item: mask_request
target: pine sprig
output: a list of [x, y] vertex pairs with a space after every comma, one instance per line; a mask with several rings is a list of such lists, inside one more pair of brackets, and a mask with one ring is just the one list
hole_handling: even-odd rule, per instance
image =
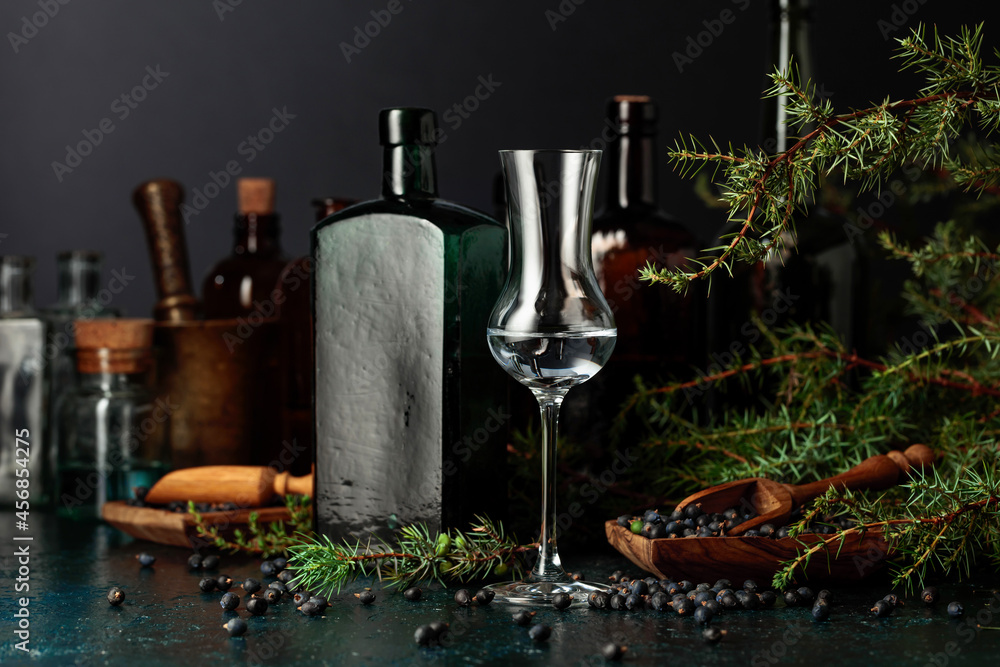
[[237, 528], [233, 533], [233, 540], [227, 540], [219, 531], [218, 525], [205, 526], [202, 515], [191, 500], [188, 504], [188, 513], [192, 514], [198, 536], [207, 539], [213, 546], [231, 553], [241, 552], [259, 555], [265, 558], [278, 554], [288, 552], [291, 546], [298, 543], [297, 535], [305, 534], [311, 531], [312, 519], [312, 505], [308, 496], [287, 495], [283, 498], [290, 517], [288, 521], [275, 521], [265, 525], [260, 524], [257, 512], [251, 512], [248, 517], [247, 532]]
[[912, 590], [922, 585], [931, 571], [954, 571], [967, 576], [977, 560], [989, 560], [993, 566], [1000, 564], [1000, 537], [995, 529], [1000, 523], [1000, 476], [997, 469], [999, 457], [994, 453], [990, 459], [962, 469], [956, 475], [945, 475], [936, 469], [911, 472], [913, 482], [903, 485], [909, 494], [899, 502], [888, 502], [885, 494], [869, 499], [863, 494], [832, 490], [816, 501], [804, 519], [790, 527], [790, 536], [798, 536], [812, 518], [820, 514], [850, 514], [857, 523], [802, 549], [795, 558], [783, 563], [772, 584], [779, 589], [787, 588], [805, 569], [816, 554], [829, 555], [851, 535], [879, 531], [887, 541], [893, 572], [893, 585]]
[[784, 236], [795, 232], [796, 217], [806, 213], [823, 178], [838, 173], [859, 183], [862, 190], [879, 189], [895, 169], [909, 161], [921, 162], [928, 168], [943, 167], [955, 174], [955, 180], [967, 189], [982, 192], [1000, 182], [1000, 168], [991, 157], [993, 148], [986, 148], [981, 159], [966, 163], [961, 154], [953, 154], [950, 145], [973, 121], [988, 135], [1000, 127], [1000, 65], [985, 65], [981, 57], [982, 25], [962, 29], [958, 37], [927, 36], [923, 25], [899, 42], [896, 56], [902, 60], [902, 69], [912, 69], [925, 76], [926, 85], [910, 100], [886, 101], [863, 109], [836, 114], [829, 101], [821, 98], [813, 81], [801, 81], [794, 63], [770, 75], [773, 85], [764, 95], [785, 98], [787, 124], [802, 135], [787, 150], [772, 156], [750, 147], [722, 149], [713, 138], [707, 144], [693, 136], [678, 138], [668, 156], [682, 176], [693, 176], [708, 166], [714, 178], [722, 174], [722, 196], [729, 209], [728, 220], [738, 228], [718, 246], [704, 249], [686, 268], [660, 268], [648, 263], [641, 271], [641, 280], [668, 285], [680, 293], [686, 291], [694, 280], [709, 278], [719, 268], [731, 274], [735, 262], [757, 263], [782, 248]]
[[373, 535], [366, 540], [335, 542], [325, 535], [313, 537], [301, 536], [298, 544], [289, 547], [289, 566], [296, 574], [295, 582], [312, 591], [331, 593], [340, 591], [344, 585], [359, 577], [376, 576], [389, 586], [401, 589], [419, 581], [462, 582], [481, 580], [493, 574], [520, 576], [525, 567], [525, 555], [537, 551], [538, 543], [521, 545], [514, 536], [507, 535], [502, 524], [477, 515], [476, 522], [467, 532], [446, 530], [433, 535], [423, 523], [401, 527], [394, 544]]

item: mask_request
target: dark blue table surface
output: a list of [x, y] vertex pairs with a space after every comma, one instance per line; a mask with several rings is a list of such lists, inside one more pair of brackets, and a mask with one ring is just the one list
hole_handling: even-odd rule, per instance
[[[249, 621], [245, 637], [231, 640], [221, 625], [233, 615], [218, 606], [219, 593], [202, 594], [196, 586], [201, 575], [187, 569], [188, 550], [135, 541], [106, 525], [73, 523], [33, 512], [30, 542], [15, 542], [14, 516], [0, 512], [0, 661], [5, 665], [307, 665], [408, 665], [412, 664], [531, 665], [535, 664], [602, 665], [599, 647], [610, 640], [629, 646], [625, 665], [857, 665], [867, 667], [905, 665], [988, 665], [1000, 661], [1000, 631], [978, 628], [1000, 626], [1000, 601], [996, 580], [975, 576], [967, 583], [941, 583], [942, 602], [930, 609], [914, 598], [888, 619], [874, 619], [866, 613], [873, 602], [891, 590], [883, 577], [859, 586], [829, 586], [838, 597], [828, 623], [814, 623], [807, 608], [777, 608], [765, 611], [724, 613], [714, 623], [728, 633], [719, 645], [706, 645], [693, 619], [647, 610], [628, 612], [595, 611], [583, 605], [561, 612], [551, 608], [539, 609], [536, 618], [554, 628], [550, 641], [537, 645], [511, 619], [512, 609], [498, 605], [460, 609], [453, 601], [454, 590], [426, 586], [423, 600], [413, 603], [367, 579], [346, 586], [322, 618], [305, 618], [288, 599], [271, 608], [264, 617], [249, 617], [242, 603], [237, 613]], [[15, 591], [19, 565], [14, 550], [29, 543], [29, 610], [30, 654], [17, 649], [18, 599], [26, 594]], [[564, 555], [567, 564], [602, 580], [616, 568], [638, 573], [625, 559], [609, 551], [585, 556]], [[453, 640], [448, 648], [419, 648], [412, 639], [416, 626], [438, 620], [451, 623]], [[257, 559], [223, 554], [220, 570], [238, 582], [249, 576], [261, 578]], [[363, 607], [352, 594], [367, 585], [375, 586], [379, 596], [373, 606]], [[121, 608], [110, 607], [104, 596], [112, 585], [124, 589], [128, 598]], [[967, 615], [958, 621], [947, 618], [944, 606], [953, 599], [964, 603]], [[158, 557], [154, 568], [141, 568], [134, 556], [144, 550]]]

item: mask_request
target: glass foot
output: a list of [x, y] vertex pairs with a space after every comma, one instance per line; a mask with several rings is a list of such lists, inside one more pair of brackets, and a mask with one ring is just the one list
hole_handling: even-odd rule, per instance
[[542, 581], [524, 581], [493, 584], [485, 587], [495, 593], [495, 601], [511, 604], [521, 604], [526, 605], [550, 603], [555, 595], [561, 593], [571, 594], [575, 602], [585, 602], [590, 594], [595, 591], [606, 592], [610, 590], [610, 586], [601, 583], [567, 580], [554, 582]]

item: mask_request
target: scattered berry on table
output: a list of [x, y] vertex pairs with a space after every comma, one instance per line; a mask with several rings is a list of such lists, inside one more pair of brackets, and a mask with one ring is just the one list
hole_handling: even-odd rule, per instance
[[430, 646], [437, 642], [437, 636], [430, 625], [421, 625], [416, 630], [414, 634], [414, 641], [420, 646]]
[[763, 607], [768, 608], [773, 607], [776, 601], [777, 597], [774, 591], [762, 591], [764, 592], [759, 593], [760, 600]]
[[886, 595], [883, 599], [884, 600], [892, 605], [894, 608], [904, 606], [903, 601], [895, 594], [891, 593]]
[[552, 606], [559, 610], [564, 610], [571, 606], [572, 602], [572, 596], [566, 593], [559, 593], [552, 597]]
[[617, 582], [625, 575], [621, 570], [617, 570], [611, 574], [608, 578], [609, 581], [613, 582]]
[[233, 581], [229, 576], [225, 575], [221, 575], [216, 578], [216, 585], [219, 590], [225, 592], [229, 590], [232, 587]]
[[467, 589], [459, 589], [454, 596], [454, 601], [460, 606], [469, 606], [472, 601], [472, 597], [470, 593]]
[[513, 614], [512, 618], [515, 623], [520, 626], [525, 627], [531, 624], [532, 620], [535, 615], [535, 612], [529, 612], [524, 609]]
[[373, 603], [376, 599], [375, 593], [369, 590], [366, 590], [356, 594], [355, 595], [363, 605], [369, 605]]
[[877, 617], [888, 617], [894, 609], [894, 606], [890, 603], [884, 600], [878, 600], [870, 610], [871, 613]]
[[832, 592], [826, 589], [822, 589], [817, 593], [816, 598], [817, 601], [825, 601], [830, 604], [833, 604], [834, 598]]
[[248, 578], [243, 582], [242, 587], [246, 593], [251, 594], [258, 592], [261, 588], [261, 583], [257, 580], [253, 578]]
[[299, 611], [308, 616], [317, 616], [322, 614], [323, 610], [319, 605], [309, 600], [298, 607]]
[[702, 631], [702, 638], [708, 643], [718, 643], [726, 632], [725, 631], [713, 626], [709, 626]]
[[543, 624], [536, 624], [531, 627], [528, 633], [530, 638], [535, 641], [538, 642], [546, 641], [551, 635], [551, 630], [550, 626]]
[[272, 560], [272, 563], [276, 571], [279, 572], [287, 567], [287, 559], [283, 557], [277, 557]]
[[921, 598], [925, 605], [929, 606], [935, 604], [939, 598], [938, 590], [933, 586], [928, 586], [921, 592]]
[[202, 568], [206, 570], [217, 570], [220, 564], [220, 560], [219, 556], [215, 555], [208, 555], [203, 558], [202, 563]]
[[829, 618], [830, 610], [830, 605], [822, 601], [817, 601], [812, 608], [812, 615], [813, 619], [820, 622], [825, 621]]
[[123, 590], [118, 587], [112, 587], [108, 592], [106, 597], [109, 603], [113, 606], [119, 606], [125, 601], [125, 594]]
[[291, 571], [286, 569], [282, 569], [277, 575], [277, 579], [283, 583], [288, 584], [295, 578], [295, 574]]
[[220, 604], [223, 609], [229, 611], [235, 610], [240, 605], [240, 597], [234, 593], [226, 592], [220, 600]]
[[417, 601], [421, 599], [422, 595], [422, 590], [417, 587], [412, 587], [407, 589], [403, 592], [403, 596], [406, 600], [411, 601]]
[[156, 560], [156, 557], [150, 554], [144, 552], [137, 555], [136, 558], [139, 562], [142, 567], [152, 567]]
[[202, 568], [202, 557], [197, 554], [192, 554], [187, 561], [189, 569], [197, 570]]
[[246, 633], [247, 629], [247, 625], [245, 621], [238, 617], [230, 619], [224, 626], [230, 637], [239, 637]]
[[627, 650], [626, 646], [621, 646], [614, 643], [607, 643], [601, 647], [601, 654], [604, 659], [608, 661], [619, 661]]
[[198, 585], [201, 591], [207, 593], [216, 590], [217, 582], [215, 578], [209, 577], [205, 577], [200, 580]]
[[493, 590], [485, 589], [479, 589], [474, 597], [475, 602], [481, 606], [487, 606], [495, 599], [495, 593]]
[[788, 590], [783, 593], [783, 597], [786, 607], [795, 607], [801, 605], [802, 600], [799, 594], [796, 590]]
[[954, 601], [949, 603], [947, 607], [947, 612], [950, 617], [955, 618], [961, 618], [964, 614], [964, 607], [960, 602]]
[[797, 589], [796, 593], [797, 592], [801, 601], [801, 604], [808, 605], [814, 601], [815, 595], [811, 588], [804, 586]]
[[259, 616], [264, 615], [268, 608], [268, 603], [264, 598], [254, 597], [247, 601], [246, 608], [252, 615]]
[[274, 576], [278, 571], [273, 562], [269, 560], [266, 560], [261, 563], [260, 568], [263, 575], [268, 577], [270, 576]]
[[713, 612], [709, 607], [703, 606], [695, 608], [693, 615], [695, 621], [700, 624], [706, 625], [710, 623], [714, 616]]
[[686, 598], [675, 601], [673, 606], [675, 612], [682, 616], [691, 616], [695, 610], [694, 603]]
[[279, 581], [269, 582], [268, 588], [271, 588], [277, 590], [283, 594], [288, 593], [287, 587], [281, 582]]
[[329, 603], [326, 598], [319, 596], [311, 596], [308, 601], [319, 606], [322, 611], [329, 607]]
[[277, 603], [281, 600], [282, 594], [279, 590], [272, 588], [268, 588], [260, 595], [272, 605]]

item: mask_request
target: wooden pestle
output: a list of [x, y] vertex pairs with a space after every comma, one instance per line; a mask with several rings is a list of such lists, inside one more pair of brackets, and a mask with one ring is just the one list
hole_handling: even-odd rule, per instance
[[197, 300], [193, 293], [184, 230], [184, 222], [180, 212], [180, 205], [183, 199], [183, 190], [179, 183], [168, 180], [154, 180], [143, 183], [133, 192], [133, 202], [143, 220], [148, 242], [159, 300], [154, 309], [154, 317], [157, 321], [182, 322], [197, 319], [199, 307]]
[[164, 504], [174, 501], [191, 501], [207, 503], [221, 503], [232, 502], [241, 507], [259, 507], [269, 502], [273, 495], [299, 494], [313, 496], [313, 474], [293, 478], [288, 472], [279, 472], [270, 467], [250, 466], [202, 466], [182, 469], [169, 473], [154, 484], [145, 497], [145, 502], [153, 504]]

